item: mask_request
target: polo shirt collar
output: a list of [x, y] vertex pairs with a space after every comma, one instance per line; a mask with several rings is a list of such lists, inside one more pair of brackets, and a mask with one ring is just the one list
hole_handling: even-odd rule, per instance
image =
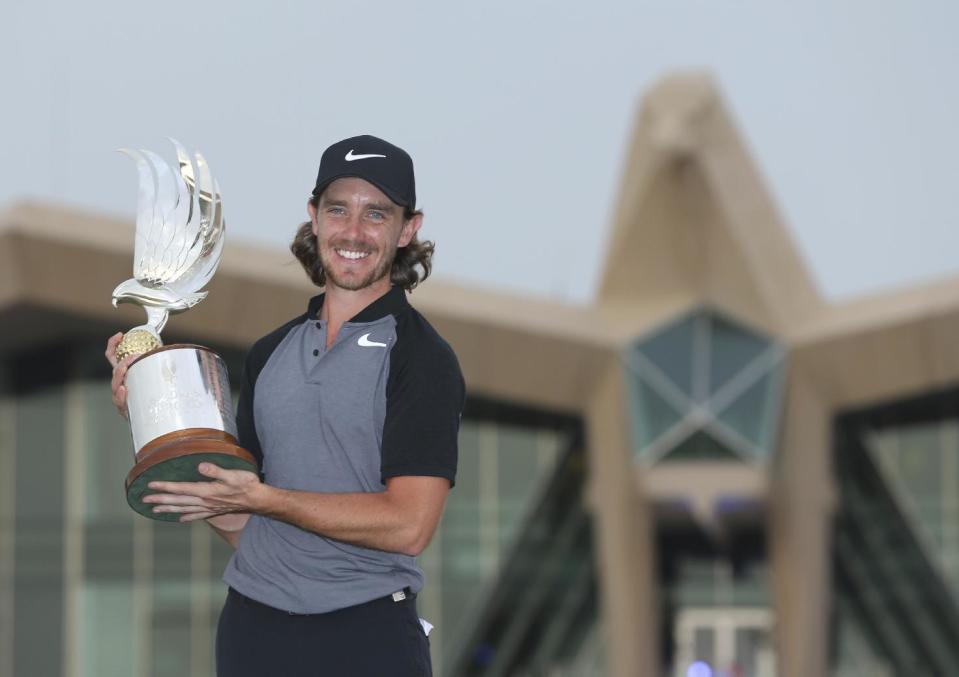
[[[405, 291], [402, 287], [393, 285], [388, 292], [374, 301], [347, 321], [353, 323], [364, 323], [373, 322], [389, 315], [397, 315], [409, 306]], [[310, 299], [308, 307], [308, 317], [312, 320], [318, 319], [326, 294], [320, 294]]]

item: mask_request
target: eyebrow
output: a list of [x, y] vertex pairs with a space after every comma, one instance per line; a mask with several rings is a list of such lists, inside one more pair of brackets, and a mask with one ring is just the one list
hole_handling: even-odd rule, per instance
[[[365, 208], [368, 209], [387, 212], [391, 212], [394, 205], [391, 203], [384, 203], [373, 202], [365, 204]], [[329, 198], [324, 196], [321, 204], [325, 206], [348, 206], [348, 200]]]
[[365, 208], [369, 209], [387, 212], [392, 212], [392, 205], [384, 203], [368, 203]]
[[343, 200], [332, 199], [324, 196], [321, 203], [324, 205], [337, 206], [347, 206], [347, 201]]

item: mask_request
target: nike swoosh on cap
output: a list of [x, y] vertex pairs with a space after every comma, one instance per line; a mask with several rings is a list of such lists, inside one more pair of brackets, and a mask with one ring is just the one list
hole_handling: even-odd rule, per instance
[[352, 161], [365, 159], [372, 158], [384, 158], [387, 156], [380, 154], [354, 154], [352, 148], [345, 156], [345, 161]]
[[372, 341], [368, 340], [371, 333], [367, 333], [362, 336], [358, 339], [358, 345], [366, 347], [385, 347], [388, 345], [385, 343]]

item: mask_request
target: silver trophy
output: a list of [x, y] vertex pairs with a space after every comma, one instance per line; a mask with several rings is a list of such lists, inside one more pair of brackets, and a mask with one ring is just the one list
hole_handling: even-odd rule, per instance
[[206, 481], [196, 468], [205, 460], [229, 469], [258, 470], [254, 456], [239, 446], [227, 372], [223, 359], [209, 348], [190, 344], [163, 345], [159, 336], [170, 314], [181, 313], [204, 299], [208, 292], [201, 291], [214, 274], [222, 253], [225, 229], [219, 188], [201, 154], [191, 155], [173, 139], [179, 170], [174, 172], [161, 156], [146, 150], [120, 150], [137, 162], [139, 185], [134, 255], [133, 278], [117, 286], [112, 295], [113, 304], [133, 303], [144, 307], [148, 322], [126, 332], [115, 353], [118, 360], [135, 354], [126, 376], [128, 411], [136, 462], [126, 479], [127, 501], [141, 515], [160, 520], [178, 521], [178, 514], [155, 514], [142, 500], [150, 481]]

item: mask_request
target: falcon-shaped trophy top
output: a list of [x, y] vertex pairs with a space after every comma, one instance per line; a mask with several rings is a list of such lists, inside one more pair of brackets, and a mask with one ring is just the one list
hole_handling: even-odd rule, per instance
[[178, 171], [173, 171], [163, 158], [151, 151], [120, 149], [137, 163], [139, 182], [133, 272], [133, 277], [117, 286], [112, 295], [113, 306], [125, 302], [141, 305], [147, 313], [147, 322], [128, 331], [117, 348], [118, 361], [129, 355], [140, 354], [161, 346], [160, 334], [170, 314], [185, 311], [206, 297], [207, 292], [201, 291], [215, 272], [222, 253], [225, 225], [219, 188], [203, 156], [197, 152], [191, 156], [179, 142], [170, 139], [176, 151]]

